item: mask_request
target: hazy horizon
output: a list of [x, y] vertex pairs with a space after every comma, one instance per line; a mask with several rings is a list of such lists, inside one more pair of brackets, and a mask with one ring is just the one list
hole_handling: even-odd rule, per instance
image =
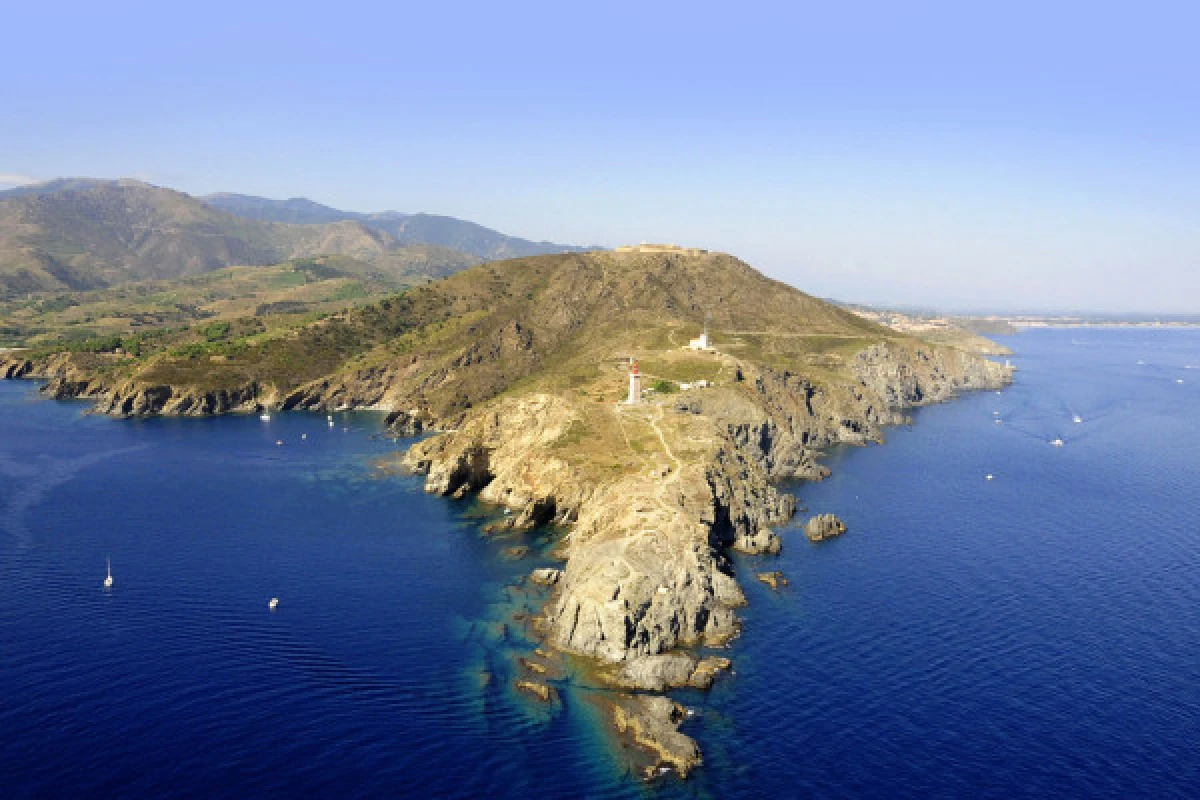
[[10, 124], [0, 131], [0, 186], [65, 176], [132, 177], [199, 195], [223, 191], [278, 198], [303, 197], [344, 210], [449, 214], [528, 239], [611, 246], [641, 241], [670, 241], [728, 252], [809, 293], [855, 303], [944, 309], [1079, 310], [1095, 313], [1194, 314], [1200, 312], [1200, 162], [1196, 153], [1198, 59], [1190, 42], [1200, 11], [1181, 4], [1149, 4], [1132, 11], [1079, 4], [1014, 4], [988, 11], [946, 3], [842, 7], [607, 6], [603, 11], [530, 4], [400, 9], [376, 6], [209, 5], [202, 16], [167, 7], [127, 3], [52, 14], [50, 8], [15, 8], [3, 60], [14, 80], [3, 93]]

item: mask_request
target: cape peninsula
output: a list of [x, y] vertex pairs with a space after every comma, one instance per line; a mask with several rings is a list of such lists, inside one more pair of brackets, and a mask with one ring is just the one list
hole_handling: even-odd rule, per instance
[[[415, 441], [401, 457], [431, 492], [457, 497], [472, 494], [509, 511], [493, 530], [555, 525], [561, 570], [539, 570], [530, 579], [547, 593], [543, 611], [532, 623], [542, 644], [528, 659], [529, 675], [520, 688], [541, 701], [554, 702], [553, 676], [564, 658], [583, 660], [611, 690], [605, 699], [613, 725], [649, 754], [648, 769], [686, 773], [702, 761], [695, 742], [677, 729], [683, 710], [663, 694], [677, 687], [707, 688], [736, 659], [737, 609], [747, 602], [740, 584], [755, 574], [738, 574], [728, 553], [771, 554], [783, 547], [810, 546], [800, 529], [779, 533], [795, 513], [795, 500], [774, 487], [780, 479], [824, 477], [819, 454], [831, 445], [881, 442], [884, 427], [904, 422], [905, 408], [945, 400], [964, 390], [1002, 388], [1010, 379], [1010, 370], [952, 342], [933, 343], [890, 329], [768, 278], [729, 254], [634, 248], [625, 251], [554, 254], [487, 263], [369, 304], [282, 329], [231, 326], [217, 342], [185, 329], [98, 351], [49, 347], [0, 356], [0, 377], [45, 378], [44, 394], [58, 398], [88, 398], [100, 413], [119, 415], [204, 415], [279, 410], [380, 409], [395, 434], [432, 433]], [[644, 391], [629, 392], [631, 362], [636, 362]]]

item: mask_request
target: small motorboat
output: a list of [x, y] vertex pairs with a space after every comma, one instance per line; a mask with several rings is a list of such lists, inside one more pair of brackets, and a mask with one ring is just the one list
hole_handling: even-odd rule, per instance
[[268, 607], [270, 611], [275, 611], [279, 604], [279, 597], [272, 597], [268, 603]]
[[111, 563], [109, 558], [106, 558], [107, 575], [103, 582], [104, 589], [112, 589], [114, 582], [111, 570]]

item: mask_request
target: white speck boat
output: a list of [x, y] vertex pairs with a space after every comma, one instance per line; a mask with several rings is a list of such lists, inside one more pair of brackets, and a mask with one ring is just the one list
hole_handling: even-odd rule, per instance
[[273, 611], [277, 609], [279, 602], [279, 597], [272, 597], [269, 601], [268, 606], [269, 610]]
[[1073, 418], [1073, 422], [1076, 424], [1081, 424], [1083, 421], [1082, 417], [1076, 414]]
[[1064, 446], [1065, 442], [1061, 438], [1057, 438], [1050, 443], [1056, 447], [1060, 447]]
[[114, 581], [111, 571], [111, 563], [109, 558], [106, 558], [107, 575], [103, 583], [104, 589], [112, 589]]

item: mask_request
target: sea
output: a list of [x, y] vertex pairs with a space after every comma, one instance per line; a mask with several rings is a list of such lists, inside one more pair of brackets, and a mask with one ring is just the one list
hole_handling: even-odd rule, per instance
[[[675, 693], [691, 712], [682, 729], [700, 743], [706, 762], [687, 780], [642, 781], [629, 750], [609, 733], [596, 699], [602, 691], [574, 669], [555, 682], [562, 700], [548, 707], [513, 690], [531, 634], [521, 622], [545, 597], [523, 579], [535, 567], [551, 565], [552, 529], [498, 539], [481, 532], [495, 510], [425, 494], [420, 479], [394, 468], [405, 442], [383, 437], [382, 420], [373, 414], [121, 420], [86, 414], [86, 404], [46, 401], [29, 382], [0, 382], [0, 795], [7, 798], [577, 797], [582, 798], [936, 797], [1200, 798], [1200, 330], [1134, 329], [1035, 330], [1005, 338], [1017, 370], [1013, 387], [918, 410], [881, 445], [836, 449], [825, 458], [834, 475], [823, 482], [790, 485], [807, 513], [837, 512], [848, 524], [846, 535], [814, 546], [795, 527], [782, 530], [782, 556], [736, 558], [733, 565], [749, 597], [742, 633], [727, 651], [735, 666], [709, 693]], [[781, 569], [790, 584], [778, 593], [754, 580], [754, 571]], [[110, 561], [113, 588], [102, 587]]]

